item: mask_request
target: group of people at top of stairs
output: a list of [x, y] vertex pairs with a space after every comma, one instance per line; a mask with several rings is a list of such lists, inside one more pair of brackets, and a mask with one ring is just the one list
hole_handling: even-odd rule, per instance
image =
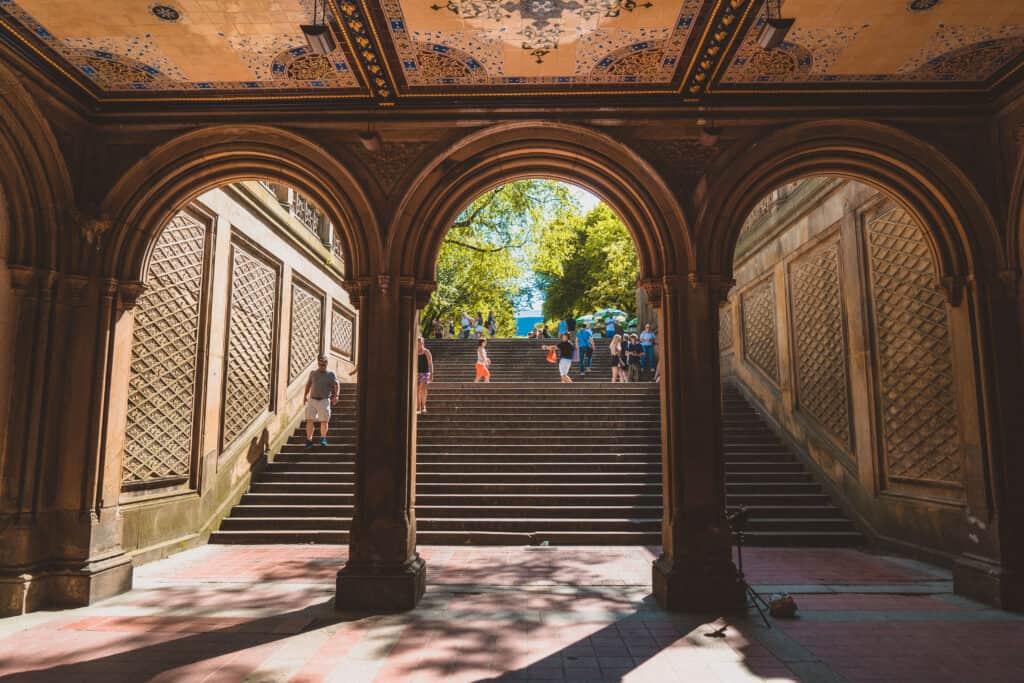
[[493, 312], [489, 310], [486, 320], [479, 311], [475, 318], [471, 318], [470, 314], [466, 312], [461, 313], [459, 328], [456, 332], [455, 322], [450, 319], [446, 321], [436, 318], [431, 322], [431, 336], [436, 339], [468, 339], [472, 338], [483, 339], [488, 335], [492, 337], [496, 336], [497, 330], [497, 323]]
[[[645, 372], [649, 372], [652, 381], [660, 381], [660, 359], [655, 363], [656, 334], [648, 323], [640, 334], [614, 333], [608, 348], [612, 357], [611, 382], [634, 382], [642, 380]], [[557, 363], [561, 383], [572, 383], [570, 372], [574, 360], [578, 362], [581, 377], [591, 372], [594, 349], [593, 333], [585, 322], [578, 331], [572, 330], [562, 320], [559, 331], [559, 343], [552, 345], [545, 345], [541, 347], [548, 355], [549, 362]]]

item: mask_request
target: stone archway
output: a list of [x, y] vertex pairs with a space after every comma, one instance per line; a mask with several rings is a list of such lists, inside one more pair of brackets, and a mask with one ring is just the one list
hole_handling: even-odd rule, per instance
[[205, 128], [185, 134], [155, 149], [126, 172], [107, 195], [101, 206], [101, 213], [110, 222], [111, 244], [105, 266], [110, 275], [127, 282], [140, 281], [154, 236], [179, 207], [204, 191], [234, 181], [248, 179], [269, 179], [291, 186], [315, 201], [330, 218], [338, 231], [348, 263], [347, 278], [356, 280], [376, 270], [381, 251], [377, 213], [351, 173], [329, 153], [305, 138], [281, 129], [264, 126], [233, 126]]
[[996, 330], [1004, 285], [999, 281], [1005, 257], [991, 212], [965, 173], [941, 153], [904, 132], [881, 125], [854, 121], [830, 121], [792, 126], [775, 132], [748, 149], [719, 160], [707, 174], [707, 186], [712, 189], [698, 213], [697, 261], [711, 273], [732, 281], [732, 257], [744, 220], [763, 195], [788, 182], [814, 175], [833, 175], [862, 182], [893, 198], [923, 229], [935, 268], [934, 286], [944, 292], [948, 304], [952, 339], [959, 359], [958, 392], [962, 397], [958, 419], [963, 430], [962, 451], [966, 456], [964, 534], [975, 540], [970, 551], [959, 558], [955, 574], [957, 591], [991, 600], [1005, 588], [990, 568], [1008, 560], [1005, 531], [997, 528], [997, 519], [1014, 505], [1000, 490], [1006, 488], [999, 470], [1007, 455], [1001, 452], [1001, 438], [997, 406], [1001, 403], [979, 388], [997, 380], [992, 371], [999, 364], [995, 347], [1002, 343]]
[[643, 285], [660, 311], [663, 348], [662, 376], [663, 554], [654, 567], [654, 590], [661, 604], [674, 609], [733, 608], [743, 605], [730, 555], [731, 541], [723, 520], [723, 472], [716, 465], [720, 438], [708, 406], [716, 402], [717, 383], [708, 380], [717, 369], [713, 307], [717, 283], [686, 277], [694, 267], [691, 231], [683, 210], [659, 175], [630, 149], [596, 131], [568, 124], [529, 122], [494, 126], [468, 136], [438, 156], [419, 173], [395, 211], [386, 242], [387, 270], [374, 278], [364, 278], [357, 286], [365, 326], [360, 337], [388, 341], [362, 371], [384, 389], [365, 404], [367, 419], [360, 422], [360, 453], [375, 451], [374, 463], [357, 464], [357, 476], [368, 483], [368, 489], [357, 489], [357, 505], [365, 516], [354, 521], [350, 562], [339, 574], [337, 604], [370, 609], [413, 607], [425, 588], [424, 566], [415, 549], [415, 427], [412, 383], [417, 311], [425, 305], [434, 287], [434, 264], [443, 238], [456, 214], [487, 188], [524, 177], [545, 177], [575, 183], [602, 197], [630, 228], [637, 246]]

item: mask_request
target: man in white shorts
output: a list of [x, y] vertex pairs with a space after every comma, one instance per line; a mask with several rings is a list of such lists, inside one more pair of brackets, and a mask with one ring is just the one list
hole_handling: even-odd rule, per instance
[[327, 357], [322, 355], [318, 359], [318, 368], [311, 372], [304, 392], [306, 427], [306, 439], [305, 448], [309, 449], [313, 446], [314, 423], [319, 422], [321, 439], [318, 443], [322, 446], [327, 446], [327, 439], [328, 427], [331, 415], [331, 406], [337, 403], [340, 387], [335, 374], [327, 369]]

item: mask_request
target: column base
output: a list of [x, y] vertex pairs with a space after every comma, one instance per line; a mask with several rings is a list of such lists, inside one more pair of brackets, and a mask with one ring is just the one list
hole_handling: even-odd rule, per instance
[[401, 565], [375, 565], [347, 563], [337, 574], [335, 608], [341, 610], [367, 611], [380, 613], [406, 611], [415, 608], [426, 589], [426, 562], [416, 554], [413, 559]]
[[953, 571], [954, 593], [1006, 610], [1024, 611], [1024, 574], [1010, 570], [990, 559], [964, 554], [959, 557], [954, 564]]
[[69, 608], [85, 606], [132, 589], [133, 567], [130, 557], [121, 553], [106, 559], [72, 563], [63, 562], [22, 569], [0, 570], [0, 616], [13, 616], [45, 608]]
[[716, 612], [742, 612], [748, 609], [744, 587], [738, 580], [736, 570], [731, 561], [720, 563], [695, 562], [685, 564], [671, 561], [663, 555], [653, 562], [652, 575], [653, 592], [660, 607], [670, 611]]

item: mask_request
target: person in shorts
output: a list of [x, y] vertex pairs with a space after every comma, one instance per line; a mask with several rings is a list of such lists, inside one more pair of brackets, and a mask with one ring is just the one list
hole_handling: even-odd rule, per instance
[[321, 355], [318, 359], [318, 367], [310, 373], [305, 389], [304, 394], [306, 425], [306, 450], [313, 446], [314, 424], [319, 422], [320, 436], [319, 444], [323, 447], [328, 445], [327, 437], [332, 405], [336, 404], [340, 389], [340, 385], [334, 372], [327, 370], [327, 356]]
[[420, 335], [417, 342], [418, 346], [417, 351], [417, 415], [426, 414], [427, 410], [426, 406], [427, 402], [428, 386], [432, 380], [433, 372], [433, 365], [431, 352], [426, 347], [424, 338]]
[[491, 363], [486, 350], [487, 342], [487, 338], [483, 338], [478, 341], [477, 358], [475, 368], [475, 378], [474, 383], [481, 382], [490, 383], [490, 374], [489, 367]]
[[572, 383], [569, 373], [572, 365], [575, 348], [575, 346], [570, 340], [569, 333], [563, 333], [558, 344], [553, 346], [547, 345], [542, 347], [545, 351], [555, 348], [558, 355], [558, 366], [561, 383]]

